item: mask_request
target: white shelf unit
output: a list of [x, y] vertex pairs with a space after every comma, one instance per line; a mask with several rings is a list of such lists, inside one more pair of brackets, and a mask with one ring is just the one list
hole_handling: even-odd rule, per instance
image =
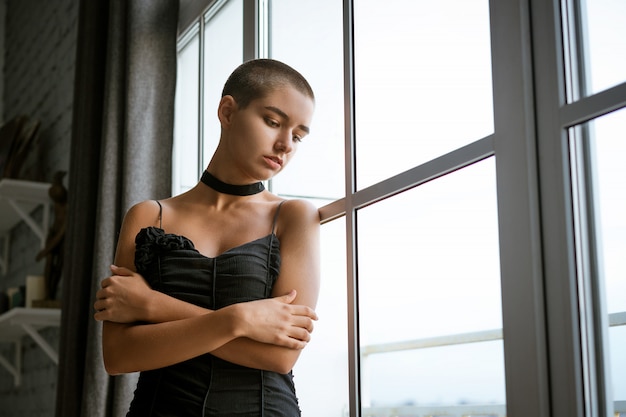
[[16, 307], [1, 315], [0, 316], [0, 342], [10, 343], [14, 343], [14, 356], [12, 361], [0, 355], [0, 365], [12, 374], [14, 378], [14, 384], [17, 388], [21, 384], [22, 362], [22, 340], [24, 336], [30, 336], [35, 342], [47, 355], [54, 363], [58, 365], [58, 353], [41, 335], [38, 331], [44, 328], [60, 326], [61, 310], [52, 308], [32, 308]]
[[[41, 249], [45, 246], [49, 223], [51, 201], [48, 194], [51, 184], [17, 179], [2, 179], [0, 182], [0, 234], [4, 236], [4, 244], [2, 253], [0, 255], [0, 269], [4, 275], [8, 271], [9, 246], [10, 248], [9, 234], [10, 230], [21, 221], [24, 221], [39, 239]], [[31, 215], [32, 211], [40, 205], [43, 206], [43, 212], [41, 222], [36, 221]]]

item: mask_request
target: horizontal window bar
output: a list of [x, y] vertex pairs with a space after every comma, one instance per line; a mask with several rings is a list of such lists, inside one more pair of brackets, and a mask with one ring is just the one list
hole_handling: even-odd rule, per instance
[[[457, 149], [449, 153], [380, 182], [355, 193], [352, 198], [353, 208], [361, 208], [437, 178], [472, 164], [493, 155], [494, 151], [493, 141], [495, 135], [490, 135], [484, 138]], [[346, 199], [341, 199], [320, 208], [320, 216], [323, 223], [345, 215], [346, 207]]]
[[559, 117], [563, 128], [568, 128], [588, 121], [626, 106], [626, 82], [609, 89], [566, 105], [561, 108]]

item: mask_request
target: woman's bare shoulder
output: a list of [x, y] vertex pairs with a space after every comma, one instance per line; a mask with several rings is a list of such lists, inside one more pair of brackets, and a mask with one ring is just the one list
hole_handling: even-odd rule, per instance
[[287, 230], [299, 229], [305, 227], [315, 227], [319, 226], [320, 221], [318, 209], [309, 201], [300, 199], [294, 199], [290, 200], [285, 200], [281, 207], [278, 219], [278, 227]]
[[317, 208], [310, 201], [302, 199], [290, 199], [288, 200], [283, 200], [284, 202], [281, 209], [287, 211], [292, 215], [309, 217], [313, 215], [314, 216], [319, 216]]
[[134, 229], [150, 226], [158, 226], [161, 210], [160, 203], [156, 200], [145, 200], [131, 206], [127, 212], [124, 221], [125, 223], [132, 224]]

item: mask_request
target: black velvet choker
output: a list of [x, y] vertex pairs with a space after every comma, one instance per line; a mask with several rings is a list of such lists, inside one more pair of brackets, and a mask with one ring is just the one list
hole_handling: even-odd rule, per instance
[[234, 185], [225, 183], [215, 177], [207, 171], [205, 170], [200, 180], [206, 185], [221, 193], [225, 194], [241, 196], [246, 196], [253, 195], [265, 190], [263, 183], [259, 182], [251, 184], [241, 185]]

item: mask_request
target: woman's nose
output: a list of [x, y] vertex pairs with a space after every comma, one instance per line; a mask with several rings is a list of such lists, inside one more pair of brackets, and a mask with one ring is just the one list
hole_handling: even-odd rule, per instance
[[292, 133], [289, 131], [284, 131], [286, 132], [282, 132], [276, 142], [275, 147], [282, 152], [286, 153], [290, 153], [293, 149]]

